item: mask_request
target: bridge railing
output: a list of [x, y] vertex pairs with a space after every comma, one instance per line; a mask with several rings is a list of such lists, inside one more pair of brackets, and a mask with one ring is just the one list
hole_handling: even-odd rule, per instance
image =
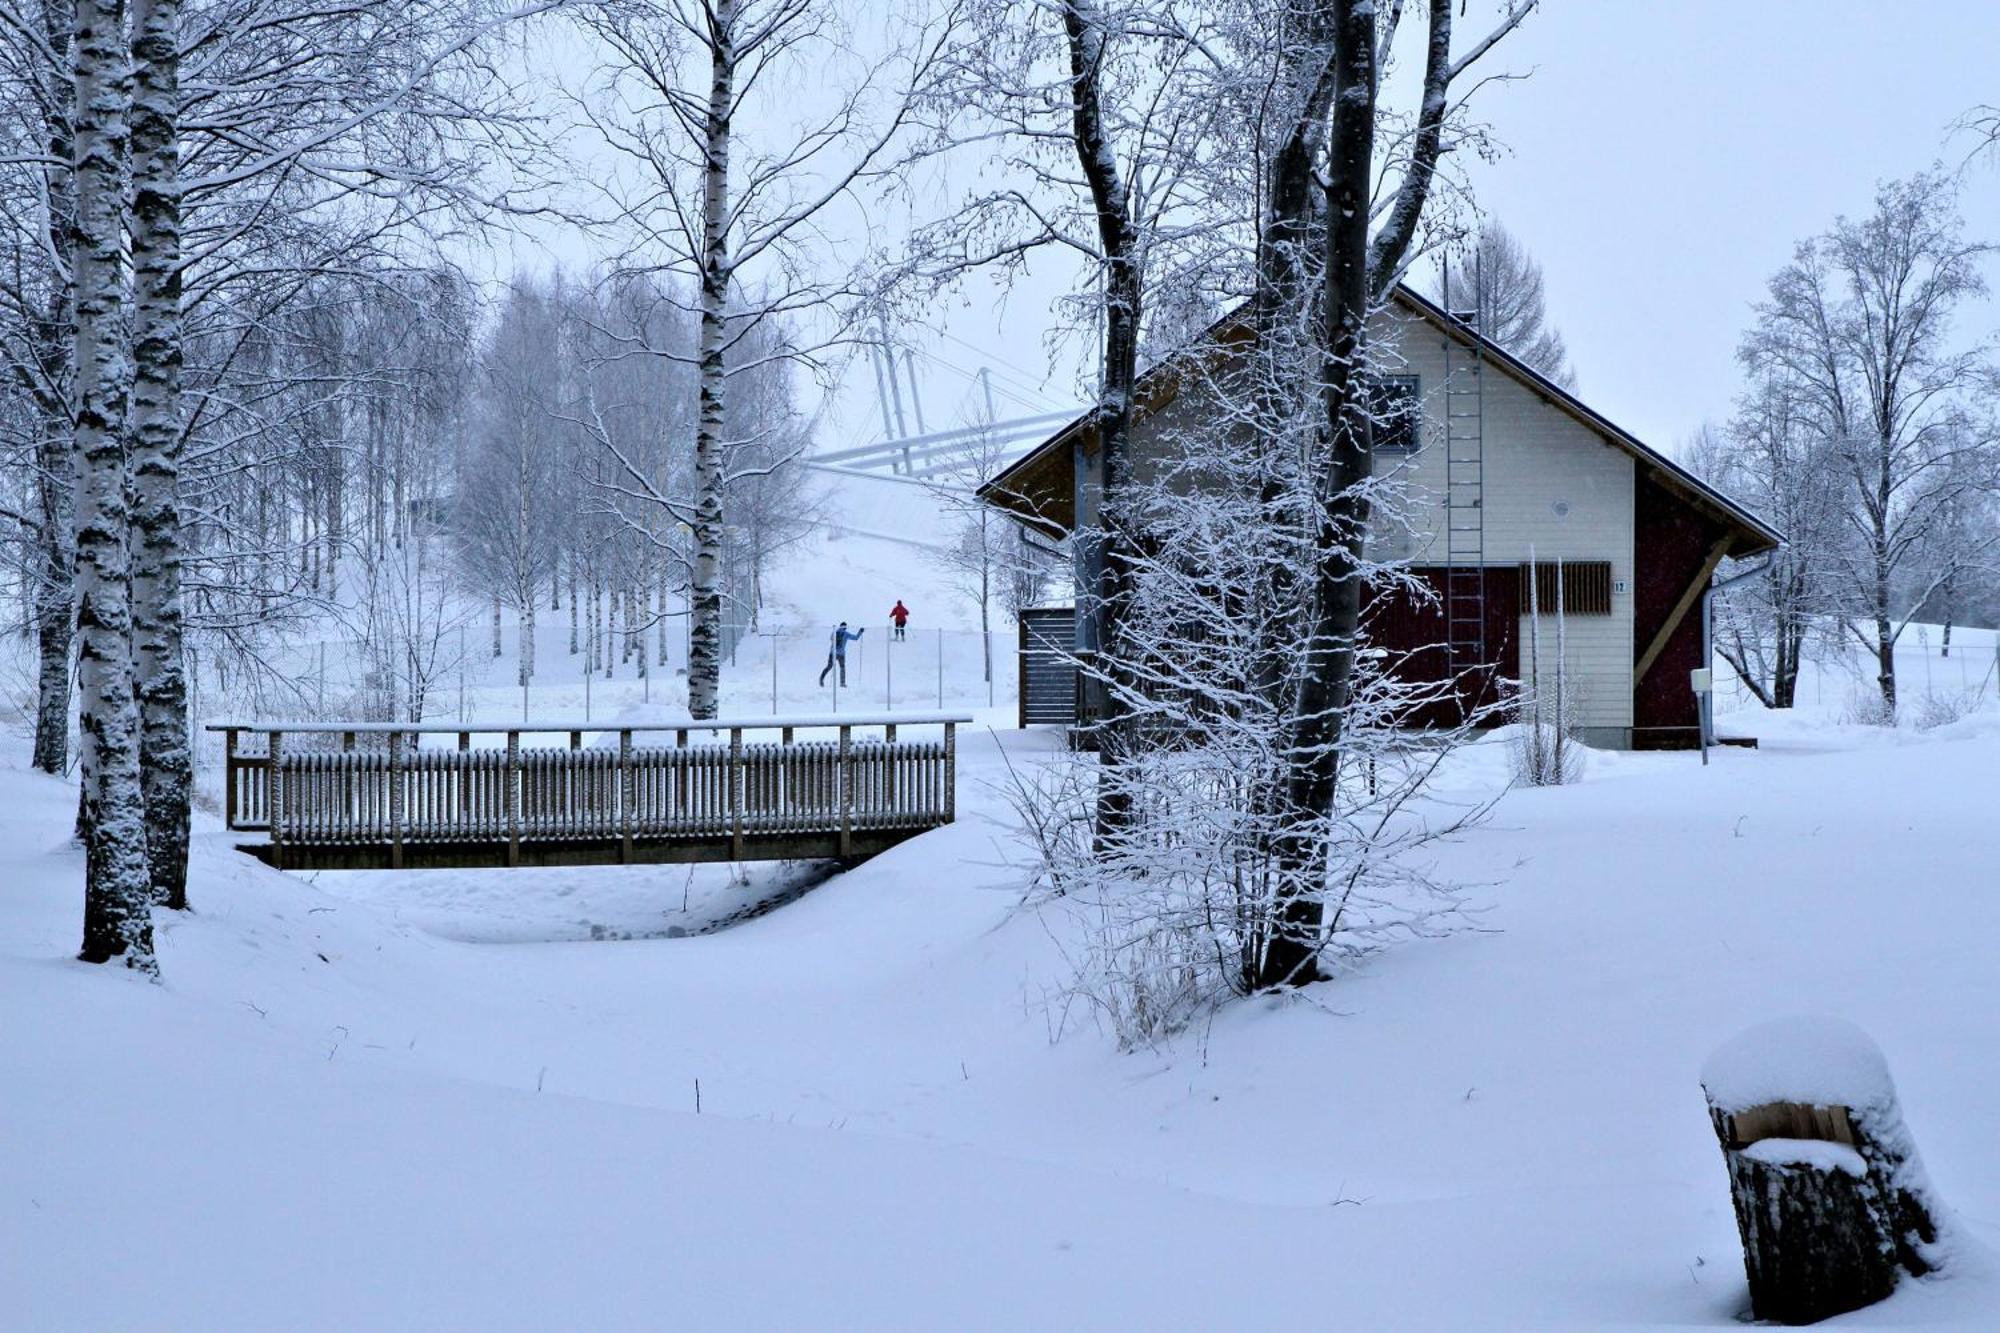
[[[963, 715], [918, 713], [878, 717], [803, 717], [619, 727], [567, 723], [485, 726], [475, 724], [217, 723], [207, 727], [225, 738], [225, 820], [231, 830], [266, 832], [273, 847], [386, 845], [396, 866], [408, 845], [506, 844], [508, 863], [519, 863], [521, 844], [616, 843], [628, 861], [635, 842], [726, 841], [737, 859], [756, 841], [832, 834], [842, 855], [850, 853], [854, 835], [933, 828], [955, 818], [955, 740]], [[567, 745], [523, 744], [523, 738], [567, 734]], [[456, 736], [456, 748], [425, 747], [424, 736]], [[504, 746], [473, 747], [474, 736], [504, 738]], [[602, 739], [586, 748], [587, 733]]]

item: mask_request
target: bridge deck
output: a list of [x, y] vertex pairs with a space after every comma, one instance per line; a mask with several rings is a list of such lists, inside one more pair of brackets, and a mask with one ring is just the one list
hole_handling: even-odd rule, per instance
[[[608, 728], [584, 724], [213, 724], [225, 737], [225, 816], [230, 829], [268, 835], [243, 849], [283, 868], [382, 868], [618, 864], [869, 856], [955, 818], [955, 726], [970, 719], [942, 713], [890, 717], [764, 719]], [[568, 745], [523, 745], [521, 737], [564, 733]], [[504, 737], [504, 746], [473, 747], [475, 736]], [[637, 744], [634, 737], [670, 734], [672, 743]], [[456, 747], [424, 744], [424, 737], [456, 736]], [[600, 732], [608, 743], [584, 747], [587, 732]], [[799, 739], [799, 731], [818, 731], [822, 739]]]

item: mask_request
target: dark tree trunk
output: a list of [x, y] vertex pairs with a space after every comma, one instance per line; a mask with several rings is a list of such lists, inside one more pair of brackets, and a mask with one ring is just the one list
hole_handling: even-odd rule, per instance
[[1368, 381], [1366, 325], [1374, 303], [1395, 285], [1424, 210], [1439, 156], [1454, 69], [1451, 58], [1452, 6], [1430, 5], [1423, 93], [1404, 173], [1383, 228], [1370, 241], [1374, 132], [1379, 92], [1377, 5], [1373, 0], [1334, 0], [1331, 116], [1322, 204], [1326, 262], [1322, 313], [1320, 390], [1326, 443], [1305, 523], [1312, 545], [1302, 673], [1288, 714], [1292, 722], [1274, 840], [1280, 898], [1272, 935], [1254, 981], [1262, 988], [1302, 984], [1317, 977], [1324, 914], [1322, 896], [1330, 847], [1326, 832], [1337, 790], [1343, 728], [1352, 683], [1363, 596], [1363, 560], [1370, 510], [1365, 484], [1372, 472], [1372, 425], [1365, 396]]
[[1132, 414], [1144, 293], [1143, 245], [1132, 215], [1132, 203], [1104, 123], [1102, 77], [1109, 36], [1101, 13], [1092, 5], [1066, 2], [1062, 7], [1072, 87], [1072, 144], [1091, 197], [1102, 256], [1100, 272], [1105, 294], [1099, 394], [1092, 421], [1097, 451], [1080, 459], [1078, 521], [1080, 649], [1089, 668], [1084, 684], [1095, 714], [1094, 734], [1100, 763], [1095, 835], [1103, 847], [1130, 823], [1130, 796], [1121, 777], [1129, 746], [1120, 694], [1126, 650], [1119, 632], [1120, 614], [1129, 586], [1135, 544], [1120, 493]]
[[1325, 828], [1337, 787], [1343, 718], [1352, 672], [1362, 595], [1360, 569], [1370, 508], [1363, 486], [1372, 467], [1370, 423], [1359, 386], [1365, 373], [1366, 325], [1371, 306], [1368, 223], [1372, 176], [1376, 88], [1374, 6], [1366, 0], [1342, 0], [1334, 48], [1333, 109], [1324, 202], [1327, 250], [1321, 391], [1330, 437], [1321, 475], [1315, 479], [1312, 522], [1313, 574], [1305, 623], [1305, 664], [1290, 713], [1292, 725], [1275, 847], [1282, 898], [1257, 980], [1261, 987], [1303, 984], [1317, 977], [1328, 849]]

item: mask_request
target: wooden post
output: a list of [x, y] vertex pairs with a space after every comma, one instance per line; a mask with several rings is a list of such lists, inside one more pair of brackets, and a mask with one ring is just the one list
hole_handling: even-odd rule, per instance
[[745, 797], [743, 759], [743, 734], [741, 728], [732, 728], [730, 732], [729, 751], [729, 800], [732, 834], [732, 858], [740, 862], [744, 857]]
[[[679, 753], [676, 757], [679, 762], [677, 768], [676, 795], [677, 812], [684, 824], [689, 811], [689, 790], [692, 780], [692, 768], [685, 753]], [[688, 732], [683, 729], [675, 732], [677, 751], [685, 751], [689, 743]]]
[[508, 867], [517, 867], [520, 863], [520, 756], [519, 731], [510, 730], [507, 734], [507, 748], [505, 800], [508, 835]]
[[840, 812], [839, 852], [843, 859], [852, 855], [853, 781], [853, 758], [851, 740], [851, 727], [842, 725], [839, 729], [839, 751], [836, 794]]
[[[344, 827], [351, 829], [354, 823], [354, 788], [353, 761], [345, 758], [342, 762], [346, 771], [342, 783], [342, 796], [343, 800], [342, 823]], [[342, 755], [351, 755], [356, 747], [356, 737], [354, 732], [344, 732], [342, 742]]]
[[471, 765], [468, 757], [470, 749], [470, 733], [461, 731], [457, 735], [457, 751], [461, 757], [457, 762], [456, 782], [458, 794], [458, 809], [462, 825], [466, 821], [470, 811], [471, 797]]
[[1028, 622], [1026, 616], [1017, 616], [1017, 727], [1024, 731], [1028, 724], [1027, 717], [1028, 649], [1029, 641]]
[[619, 824], [621, 844], [621, 861], [629, 865], [633, 859], [633, 814], [635, 791], [635, 780], [632, 765], [632, 730], [624, 729], [619, 732]]
[[391, 869], [401, 869], [403, 865], [403, 849], [405, 814], [405, 786], [402, 765], [402, 750], [403, 734], [399, 731], [389, 734], [389, 815], [391, 842]]
[[570, 740], [570, 749], [573, 751], [581, 750], [582, 746], [581, 739], [583, 733], [579, 730], [573, 730], [569, 732]]
[[899, 823], [897, 805], [895, 744], [897, 737], [897, 727], [893, 722], [884, 726], [883, 771], [883, 800], [886, 816], [892, 823]]
[[266, 791], [268, 814], [267, 822], [269, 827], [274, 864], [283, 867], [282, 845], [283, 841], [282, 776], [282, 732], [270, 731], [268, 747]]
[[944, 727], [943, 759], [944, 823], [955, 821], [955, 723], [945, 722]]
[[225, 733], [225, 823], [228, 828], [235, 829], [238, 819], [238, 783], [237, 756], [239, 733], [236, 728], [228, 728]]

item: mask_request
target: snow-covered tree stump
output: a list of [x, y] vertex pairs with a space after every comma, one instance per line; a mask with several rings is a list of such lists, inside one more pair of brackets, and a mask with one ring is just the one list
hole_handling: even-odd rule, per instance
[[1794, 1018], [1750, 1028], [1717, 1050], [1702, 1070], [1702, 1083], [1728, 1168], [1755, 1317], [1790, 1324], [1810, 1323], [1887, 1298], [1902, 1274], [1921, 1275], [1937, 1267], [1938, 1216], [1914, 1145], [1905, 1126], [1885, 1059], [1872, 1041], [1854, 1025], [1834, 1019]]

